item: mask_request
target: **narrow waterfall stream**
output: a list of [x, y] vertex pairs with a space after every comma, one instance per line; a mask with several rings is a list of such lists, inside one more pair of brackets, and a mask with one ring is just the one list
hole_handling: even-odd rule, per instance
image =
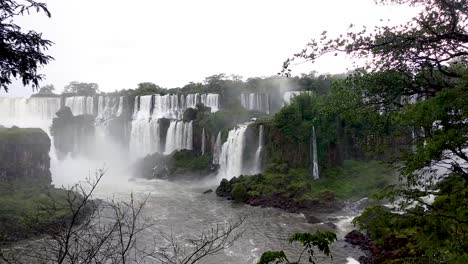
[[312, 147], [312, 163], [312, 175], [314, 179], [318, 179], [320, 178], [319, 173], [318, 154], [317, 149], [317, 141], [315, 129], [315, 126], [313, 126], [312, 129], [311, 141]]
[[264, 126], [260, 124], [259, 129], [258, 146], [255, 155], [254, 163], [253, 174], [257, 174], [262, 172], [262, 154], [264, 143]]
[[206, 141], [205, 143], [206, 139], [205, 130], [203, 127], [202, 133], [201, 148], [201, 152], [203, 156], [205, 153], [205, 149]]
[[213, 164], [219, 164], [220, 160], [220, 158], [222, 147], [221, 136], [221, 132], [218, 132], [215, 143], [213, 147]]

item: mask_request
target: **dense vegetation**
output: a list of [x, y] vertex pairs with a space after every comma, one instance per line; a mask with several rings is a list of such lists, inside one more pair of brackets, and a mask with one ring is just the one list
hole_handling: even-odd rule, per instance
[[[324, 32], [322, 39], [311, 41], [304, 50], [284, 63], [284, 72], [289, 75], [291, 61], [295, 59], [305, 59], [313, 62], [326, 53], [345, 52], [353, 57], [367, 60], [366, 66], [356, 70], [352, 76], [337, 84], [335, 93], [338, 104], [329, 104], [339, 113], [355, 119], [361, 123], [359, 137], [362, 146], [374, 153], [387, 152], [385, 156], [401, 174], [400, 182], [381, 191], [379, 197], [395, 202], [393, 210], [381, 206], [368, 208], [355, 222], [376, 241], [378, 247], [388, 255], [374, 256], [373, 263], [466, 263], [468, 259], [468, 247], [466, 235], [468, 220], [468, 173], [466, 169], [468, 144], [467, 107], [468, 77], [467, 22], [468, 2], [460, 0], [414, 0], [408, 1], [382, 0], [376, 2], [386, 4], [408, 4], [418, 7], [419, 12], [409, 23], [392, 27], [388, 26], [378, 27], [370, 35], [365, 28], [360, 31], [351, 31], [336, 38], [330, 37]], [[436, 199], [431, 203], [431, 196]]]
[[223, 180], [217, 191], [218, 195], [232, 198], [235, 202], [244, 202], [252, 205], [271, 206], [279, 207], [293, 212], [306, 211], [315, 211], [331, 212], [340, 209], [344, 201], [356, 201], [364, 197], [369, 197], [386, 186], [394, 182], [396, 178], [392, 169], [377, 160], [367, 163], [347, 160], [342, 167], [330, 168], [324, 171], [323, 179], [317, 180], [311, 179], [306, 168], [289, 168], [287, 164], [269, 164], [265, 172], [257, 175], [236, 177], [230, 180]]
[[57, 189], [50, 186], [46, 186], [42, 183], [38, 183], [33, 181], [20, 180], [12, 182], [2, 182], [0, 185], [0, 244], [27, 238], [32, 236], [41, 234], [43, 230], [54, 224], [58, 220], [63, 218], [69, 216], [69, 211], [65, 208], [58, 208], [55, 210], [50, 210], [54, 202], [64, 201], [66, 197], [66, 191], [62, 189]]

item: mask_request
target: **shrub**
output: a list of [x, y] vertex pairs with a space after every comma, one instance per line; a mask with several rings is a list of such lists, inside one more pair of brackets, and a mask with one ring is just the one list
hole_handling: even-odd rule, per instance
[[234, 185], [232, 190], [231, 192], [232, 200], [238, 203], [241, 203], [247, 200], [248, 197], [246, 187], [242, 184], [239, 183]]

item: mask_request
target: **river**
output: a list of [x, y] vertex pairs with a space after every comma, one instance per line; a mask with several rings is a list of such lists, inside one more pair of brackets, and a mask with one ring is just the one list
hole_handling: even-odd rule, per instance
[[[114, 166], [106, 169], [106, 173], [95, 194], [95, 198], [106, 199], [128, 199], [131, 192], [139, 201], [148, 197], [144, 211], [144, 215], [153, 219], [157, 223], [140, 236], [150, 239], [162, 232], [167, 235], [172, 232], [182, 244], [185, 238], [192, 238], [208, 228], [213, 224], [222, 224], [240, 217], [246, 217], [245, 221], [239, 230], [244, 233], [232, 246], [215, 255], [207, 257], [200, 262], [209, 264], [220, 263], [244, 264], [257, 262], [262, 253], [269, 250], [284, 250], [291, 255], [297, 254], [300, 245], [290, 245], [287, 241], [288, 237], [295, 232], [314, 232], [318, 229], [323, 229], [326, 224], [309, 224], [303, 215], [289, 213], [273, 208], [263, 208], [234, 204], [227, 200], [216, 196], [214, 193], [202, 194], [208, 189], [216, 190], [215, 180], [195, 183], [191, 182], [170, 182], [162, 180], [131, 180], [126, 175], [124, 167], [118, 168]], [[352, 259], [357, 259], [363, 253], [343, 240], [344, 235], [352, 229], [351, 219], [354, 214], [353, 210], [345, 210], [336, 214], [330, 215], [318, 215], [318, 217], [336, 225], [335, 231], [339, 239], [332, 247], [333, 260], [319, 253], [317, 257], [318, 263], [357, 263]], [[58, 163], [54, 162], [52, 166], [53, 179], [56, 186], [73, 184], [88, 175], [92, 174], [92, 170], [99, 167], [97, 163], [83, 159], [79, 160], [69, 159]]]

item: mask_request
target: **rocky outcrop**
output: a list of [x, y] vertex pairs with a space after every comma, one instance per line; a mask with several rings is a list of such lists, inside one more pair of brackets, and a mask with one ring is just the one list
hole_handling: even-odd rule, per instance
[[30, 181], [41, 184], [48, 185], [51, 183], [50, 163], [49, 151], [51, 146], [51, 142], [48, 136], [43, 130], [36, 128], [20, 128], [15, 127], [11, 128], [0, 128], [0, 181]]
[[[241, 185], [245, 188], [245, 194], [242, 200], [245, 203], [254, 206], [279, 208], [292, 213], [303, 213], [305, 216], [308, 222], [313, 223], [322, 222], [322, 221], [313, 216], [317, 213], [330, 213], [338, 211], [343, 208], [344, 204], [328, 192], [321, 193], [318, 199], [296, 199], [292, 193], [284, 192], [274, 192], [270, 195], [264, 196], [256, 194], [258, 191], [244, 181], [248, 178], [257, 177], [256, 175], [252, 176], [247, 176], [233, 177], [231, 180], [223, 179], [220, 183], [216, 190], [216, 195], [230, 200], [234, 200], [234, 191], [236, 186]], [[261, 178], [255, 183], [260, 184]], [[268, 183], [262, 183], [263, 184], [268, 185]]]
[[84, 115], [74, 116], [71, 111], [70, 108], [65, 106], [56, 113], [57, 117], [53, 119], [51, 130], [51, 133], [54, 138], [54, 146], [56, 150], [58, 158], [61, 159], [65, 158], [70, 153], [75, 156], [80, 153], [90, 155], [94, 153], [93, 149], [95, 146], [95, 125], [94, 127], [95, 118], [90, 115]]
[[132, 176], [139, 178], [154, 179], [177, 180], [196, 180], [207, 176], [215, 172], [217, 168], [211, 164], [211, 156], [207, 155], [200, 155], [199, 151], [191, 150], [179, 150], [181, 151], [176, 151], [169, 155], [164, 155], [156, 153], [149, 155], [138, 161], [132, 166]]

